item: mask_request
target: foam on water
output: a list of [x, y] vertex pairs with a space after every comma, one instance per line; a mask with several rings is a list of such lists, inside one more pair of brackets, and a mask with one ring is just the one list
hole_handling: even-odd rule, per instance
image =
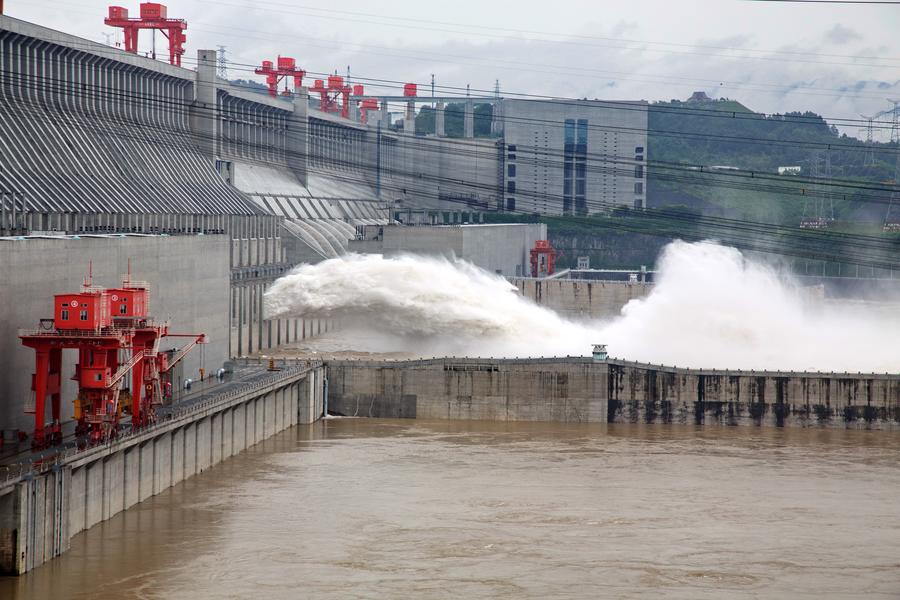
[[593, 343], [608, 343], [611, 355], [632, 360], [693, 367], [757, 369], [896, 372], [900, 363], [900, 320], [895, 314], [852, 304], [826, 304], [774, 267], [746, 259], [738, 250], [710, 242], [690, 243], [676, 241], [666, 247], [660, 258], [656, 286], [646, 298], [627, 303], [620, 317], [607, 322], [574, 322], [524, 299], [508, 281], [463, 261], [416, 256], [351, 255], [297, 268], [276, 282], [265, 295], [266, 311], [272, 317], [341, 319], [343, 326], [376, 332], [383, 351], [407, 350], [428, 355], [517, 356], [588, 355]]

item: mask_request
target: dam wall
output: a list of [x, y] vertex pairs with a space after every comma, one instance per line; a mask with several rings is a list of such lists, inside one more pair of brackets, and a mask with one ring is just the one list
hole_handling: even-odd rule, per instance
[[605, 373], [590, 361], [567, 361], [563, 359], [521, 360], [439, 359], [431, 360], [396, 362], [328, 361], [328, 412], [343, 416], [512, 421], [605, 422], [607, 411], [605, 400]]
[[665, 423], [846, 428], [900, 430], [900, 375], [878, 374], [762, 372], [685, 369], [617, 360], [595, 361], [587, 357], [544, 359], [442, 359], [396, 362], [360, 361], [328, 361], [328, 412], [348, 416], [400, 418], [465, 419], [500, 421], [601, 422], [620, 423]]
[[271, 373], [262, 369], [252, 377], [223, 391], [209, 394], [200, 401], [171, 412], [158, 424], [102, 445], [80, 451], [73, 448], [43, 463], [31, 465], [19, 472], [0, 473], [0, 507], [0, 574], [22, 574], [65, 552], [73, 536], [262, 441], [294, 425], [312, 423], [323, 415], [324, 369], [319, 365], [307, 366], [296, 364]]
[[653, 288], [653, 283], [642, 282], [599, 280], [548, 279], [517, 277], [508, 280], [517, 287], [522, 295], [539, 305], [553, 310], [565, 318], [574, 320], [583, 319], [608, 319], [618, 316], [623, 306], [633, 299], [646, 297]]
[[891, 430], [900, 429], [900, 375], [880, 374], [836, 373], [760, 372], [685, 369], [619, 361], [609, 361], [607, 365], [609, 422], [677, 423], [857, 428]]

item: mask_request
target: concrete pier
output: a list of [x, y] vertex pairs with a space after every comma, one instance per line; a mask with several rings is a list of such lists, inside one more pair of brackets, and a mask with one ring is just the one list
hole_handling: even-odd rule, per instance
[[73, 447], [46, 464], [38, 464], [19, 472], [12, 472], [0, 481], [0, 574], [22, 574], [65, 552], [73, 536], [164, 490], [293, 425], [312, 423], [320, 418], [324, 410], [324, 368], [320, 365], [304, 366], [287, 365], [280, 371], [268, 372], [260, 367], [257, 374], [222, 391], [204, 394], [173, 410], [157, 425], [120, 438], [108, 444], [79, 451]]

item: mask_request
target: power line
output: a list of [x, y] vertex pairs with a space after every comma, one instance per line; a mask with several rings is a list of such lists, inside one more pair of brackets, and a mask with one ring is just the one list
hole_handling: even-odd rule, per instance
[[[724, 220], [712, 217], [686, 217], [676, 212], [655, 213], [657, 219], [663, 219], [662, 224], [668, 223], [674, 225], [689, 223], [707, 228], [704, 235], [708, 235], [710, 230], [722, 231], [737, 243], [750, 244], [754, 236], [765, 235], [776, 235], [776, 240], [757, 245], [788, 255], [802, 253], [807, 257], [814, 254], [818, 257], [824, 256], [822, 248], [807, 249], [804, 245], [796, 243], [796, 229], [741, 220]], [[817, 239], [828, 239], [829, 243], [842, 240], [852, 242], [852, 246], [841, 255], [843, 259], [882, 265], [892, 263], [884, 261], [884, 252], [896, 254], [896, 245], [889, 240], [870, 236], [830, 233]], [[471, 189], [484, 189], [497, 192], [496, 185], [484, 185], [473, 182], [464, 182], [444, 177], [430, 176], [415, 184], [415, 172], [398, 170], [394, 173], [404, 178], [404, 182], [395, 184], [387, 183], [386, 188], [395, 185], [394, 191], [411, 188], [415, 191], [417, 185], [423, 194], [434, 192], [432, 184], [449, 183], [455, 185], [462, 184]], [[590, 207], [605, 210], [619, 208], [618, 205], [602, 202], [591, 202]], [[332, 166], [354, 166], [348, 161], [332, 161]], [[426, 145], [416, 139], [411, 150], [423, 149]], [[171, 138], [156, 142], [167, 147], [171, 147]], [[359, 182], [359, 177], [345, 176], [344, 180]], [[212, 112], [205, 115], [201, 114], [201, 118], [218, 118]], [[784, 235], [793, 235], [787, 242], [777, 240]], [[358, 170], [364, 174], [373, 168], [364, 166]], [[554, 194], [550, 196], [551, 201], [562, 200], [559, 195]], [[182, 109], [186, 115], [190, 107], [182, 103]], [[235, 140], [240, 145], [253, 147], [242, 140]], [[108, 132], [109, 128], [98, 126], [99, 131]], [[156, 125], [156, 129], [163, 130], [165, 126], [161, 123]], [[36, 110], [46, 114], [46, 110], [35, 107], [30, 110]], [[341, 175], [330, 174], [334, 179], [341, 180]], [[147, 103], [145, 99], [138, 99], [137, 103]], [[132, 125], [134, 121], [122, 121]], [[870, 253], [877, 249], [876, 255]], [[90, 98], [91, 94], [82, 94]], [[128, 135], [135, 135], [132, 130]], [[185, 140], [186, 146], [191, 143]], [[450, 152], [461, 152], [457, 149]]]

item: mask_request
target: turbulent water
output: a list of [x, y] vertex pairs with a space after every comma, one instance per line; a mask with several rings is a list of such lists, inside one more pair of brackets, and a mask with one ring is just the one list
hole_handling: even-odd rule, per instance
[[272, 285], [265, 298], [269, 316], [341, 319], [345, 325], [379, 333], [382, 347], [368, 350], [410, 350], [419, 354], [489, 356], [538, 356], [587, 355], [593, 343], [607, 343], [612, 356], [661, 364], [713, 368], [887, 372], [896, 372], [900, 366], [900, 316], [853, 303], [837, 304], [817, 300], [777, 267], [750, 260], [736, 249], [709, 242], [694, 243], [674, 242], [666, 247], [658, 262], [659, 272], [654, 290], [645, 298], [629, 302], [619, 317], [607, 322], [572, 322], [523, 298], [506, 280], [463, 261], [413, 256], [354, 255], [299, 267]]
[[877, 432], [756, 428], [399, 421], [356, 419], [333, 419], [285, 432], [74, 537], [70, 552], [19, 578], [0, 578], [0, 599], [296, 599], [395, 598], [436, 599], [657, 598], [665, 600], [746, 599], [891, 599], [900, 597], [900, 531], [896, 498], [900, 483], [898, 437]]

